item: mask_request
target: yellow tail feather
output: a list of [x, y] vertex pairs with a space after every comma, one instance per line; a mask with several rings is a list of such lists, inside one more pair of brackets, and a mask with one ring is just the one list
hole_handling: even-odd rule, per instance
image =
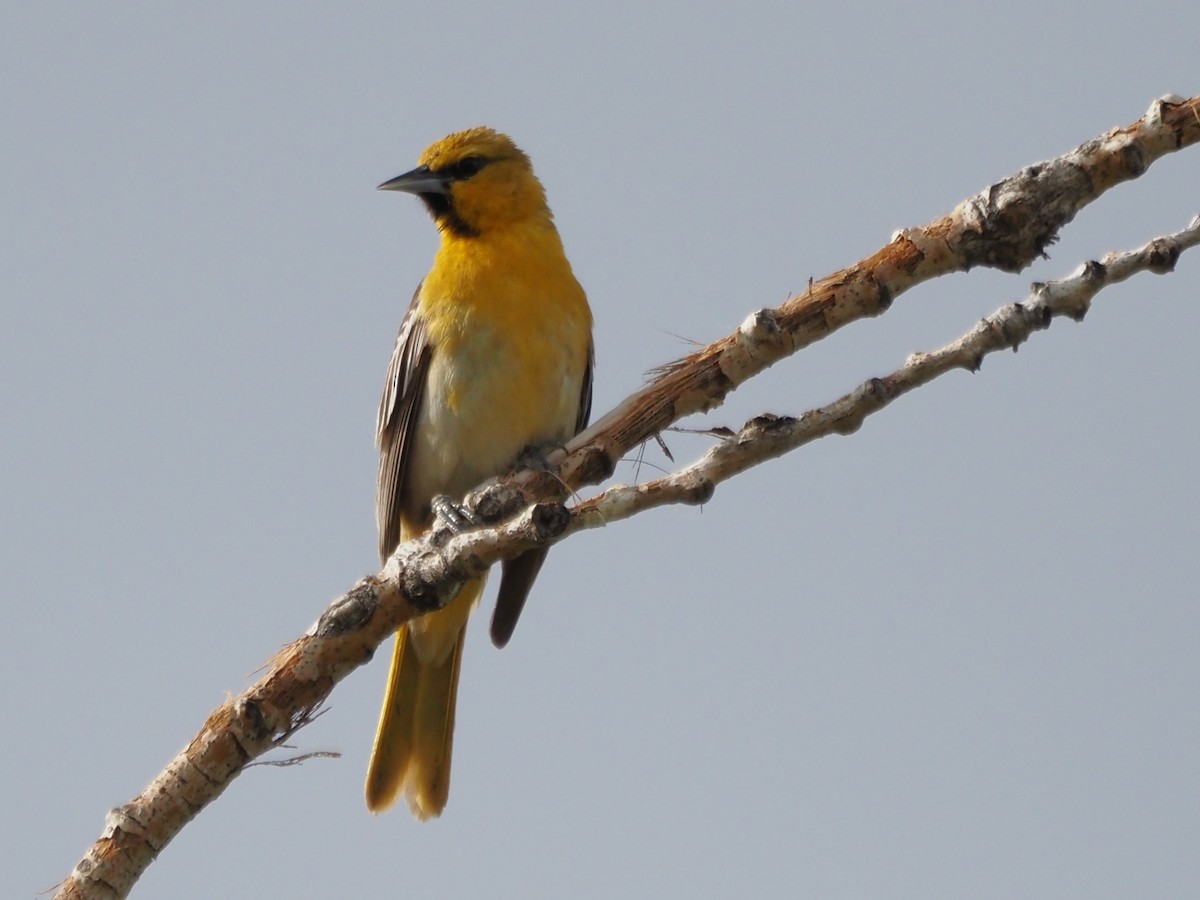
[[422, 618], [416, 628], [402, 627], [397, 633], [389, 679], [365, 785], [366, 804], [371, 812], [381, 812], [391, 806], [403, 791], [413, 814], [423, 820], [442, 813], [448, 798], [457, 687], [467, 618], [482, 591], [483, 580], [468, 582], [443, 610]]

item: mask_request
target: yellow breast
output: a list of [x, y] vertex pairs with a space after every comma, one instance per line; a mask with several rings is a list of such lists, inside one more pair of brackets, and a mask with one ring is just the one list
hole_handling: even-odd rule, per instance
[[591, 317], [583, 290], [575, 280], [552, 225], [532, 227], [489, 239], [445, 240], [422, 287], [418, 310], [424, 320], [433, 355], [409, 463], [406, 500], [427, 499], [443, 492], [456, 497], [510, 465], [523, 447], [551, 440], [565, 440], [574, 433], [590, 345]]

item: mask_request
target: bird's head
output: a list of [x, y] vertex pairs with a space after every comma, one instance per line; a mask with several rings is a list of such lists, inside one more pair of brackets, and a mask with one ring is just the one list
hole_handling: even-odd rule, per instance
[[432, 144], [422, 154], [419, 167], [379, 185], [378, 190], [402, 191], [420, 196], [441, 230], [463, 237], [475, 237], [531, 219], [551, 218], [543, 188], [534, 174], [528, 156], [507, 136], [487, 127], [478, 127], [452, 134]]

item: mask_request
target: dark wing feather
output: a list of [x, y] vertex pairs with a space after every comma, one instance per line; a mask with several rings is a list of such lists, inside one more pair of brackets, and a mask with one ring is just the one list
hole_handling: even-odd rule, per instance
[[593, 373], [595, 362], [595, 356], [594, 345], [589, 342], [588, 358], [581, 389], [581, 394], [575, 430], [575, 434], [579, 434], [587, 427], [590, 417], [592, 407]]
[[[491, 639], [496, 647], [503, 648], [508, 642], [513, 634], [529, 592], [548, 554], [548, 548], [528, 551], [512, 559], [503, 562], [500, 586], [490, 628]], [[587, 364], [583, 379], [575, 431], [576, 435], [587, 426], [591, 410], [594, 361], [594, 347], [589, 345]]]
[[424, 320], [416, 313], [421, 287], [419, 284], [400, 328], [388, 369], [377, 418], [376, 442], [381, 452], [377, 482], [376, 511], [381, 561], [385, 561], [400, 542], [400, 500], [415, 421], [425, 389], [431, 351], [426, 342]]

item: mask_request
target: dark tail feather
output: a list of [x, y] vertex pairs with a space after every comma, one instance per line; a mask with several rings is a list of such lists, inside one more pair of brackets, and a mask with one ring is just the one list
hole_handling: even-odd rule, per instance
[[529, 551], [503, 563], [499, 591], [490, 627], [491, 639], [496, 647], [503, 648], [509, 641], [515, 629], [529, 592], [547, 556], [548, 549], [538, 549]]

